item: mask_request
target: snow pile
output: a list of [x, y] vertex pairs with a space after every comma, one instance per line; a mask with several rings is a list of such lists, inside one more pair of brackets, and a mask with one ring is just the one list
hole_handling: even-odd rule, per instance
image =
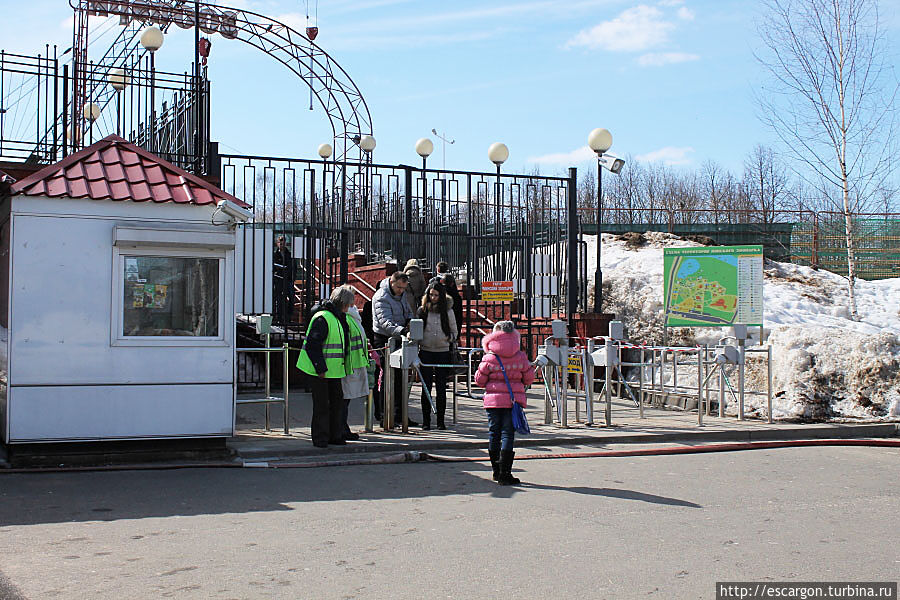
[[[774, 418], [801, 419], [853, 418], [880, 419], [900, 417], [900, 286], [900, 279], [857, 281], [856, 290], [860, 322], [849, 319], [846, 279], [830, 272], [767, 260], [765, 264], [764, 327], [773, 350]], [[603, 235], [602, 257], [604, 309], [625, 322], [629, 340], [647, 344], [663, 343], [663, 248], [698, 246], [702, 244], [665, 233], [650, 232], [643, 234]], [[678, 328], [669, 330], [668, 345], [714, 344], [730, 331], [723, 328]], [[764, 362], [748, 358], [747, 389], [766, 390], [767, 376]], [[766, 397], [746, 396], [745, 414], [766, 414]], [[588, 247], [588, 274], [593, 273], [596, 262], [596, 236], [586, 236]], [[731, 402], [726, 411], [733, 414], [736, 409]]]

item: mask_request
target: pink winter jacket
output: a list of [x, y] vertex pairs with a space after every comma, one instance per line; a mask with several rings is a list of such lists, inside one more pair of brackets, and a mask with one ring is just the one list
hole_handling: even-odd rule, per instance
[[512, 408], [512, 401], [498, 360], [499, 356], [503, 364], [516, 400], [523, 407], [527, 405], [525, 389], [534, 382], [534, 371], [526, 354], [520, 350], [520, 334], [516, 331], [508, 333], [498, 331], [491, 333], [484, 337], [482, 345], [486, 353], [479, 366], [475, 375], [475, 381], [477, 385], [485, 388], [484, 408]]

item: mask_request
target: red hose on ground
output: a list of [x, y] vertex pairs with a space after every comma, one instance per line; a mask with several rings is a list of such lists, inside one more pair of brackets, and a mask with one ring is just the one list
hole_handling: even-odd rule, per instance
[[[746, 450], [814, 446], [863, 446], [900, 448], [900, 439], [812, 439], [803, 440], [706, 444], [695, 446], [682, 446], [655, 448], [645, 448], [630, 450], [614, 450], [543, 454], [516, 454], [516, 460], [529, 459], [542, 459], [610, 457], [651, 456], [733, 451]], [[489, 457], [454, 457], [423, 453], [425, 459], [441, 462], [473, 462], [488, 461]]]

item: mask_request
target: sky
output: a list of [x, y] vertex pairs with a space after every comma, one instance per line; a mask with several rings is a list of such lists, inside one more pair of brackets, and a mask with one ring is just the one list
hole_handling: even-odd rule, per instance
[[[775, 137], [759, 121], [753, 93], [767, 80], [753, 53], [760, 48], [755, 25], [761, 10], [760, 2], [741, 0], [497, 0], [490, 2], [467, 0], [223, 0], [219, 3], [255, 11], [302, 30], [309, 20], [320, 28], [316, 42], [353, 78], [370, 108], [376, 142], [374, 161], [381, 164], [420, 164], [413, 147], [420, 137], [430, 137], [436, 146], [428, 166], [481, 171], [493, 170], [486, 151], [493, 142], [504, 142], [511, 153], [503, 171], [559, 174], [570, 166], [595, 169], [587, 141], [590, 130], [602, 126], [613, 134], [611, 153], [643, 161], [657, 161], [675, 168], [694, 169], [709, 159], [738, 174], [755, 144], [775, 145]], [[309, 111], [309, 90], [297, 76], [267, 55], [246, 44], [213, 35], [209, 71], [212, 87], [213, 138], [221, 143], [223, 152], [300, 158], [315, 157], [318, 144], [331, 141], [327, 117], [320, 108]], [[15, 6], [15, 18], [0, 19], [0, 47], [9, 52], [38, 53], [47, 42], [68, 49], [72, 38], [72, 13], [67, 0], [0, 0], [2, 8]], [[193, 33], [172, 28], [156, 57], [158, 68], [181, 72], [191, 67]], [[900, 0], [881, 0], [891, 65], [897, 63]], [[99, 57], [117, 24], [92, 18], [94, 42], [90, 55]], [[433, 128], [454, 144], [445, 143], [432, 133]]]

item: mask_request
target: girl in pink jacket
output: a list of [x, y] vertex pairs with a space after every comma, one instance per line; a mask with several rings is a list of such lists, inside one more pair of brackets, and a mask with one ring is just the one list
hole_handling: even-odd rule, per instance
[[[512, 421], [512, 407], [511, 388], [515, 400], [524, 408], [527, 404], [525, 390], [534, 382], [534, 370], [527, 356], [520, 348], [520, 335], [511, 321], [502, 321], [495, 324], [493, 332], [484, 337], [482, 344], [485, 354], [475, 375], [475, 384], [485, 388], [484, 405], [489, 419], [489, 453], [493, 471], [493, 479], [502, 485], [519, 484], [520, 480], [512, 476], [511, 471], [514, 458], [513, 448], [515, 432]], [[503, 373], [504, 368], [509, 382], [509, 388]]]

